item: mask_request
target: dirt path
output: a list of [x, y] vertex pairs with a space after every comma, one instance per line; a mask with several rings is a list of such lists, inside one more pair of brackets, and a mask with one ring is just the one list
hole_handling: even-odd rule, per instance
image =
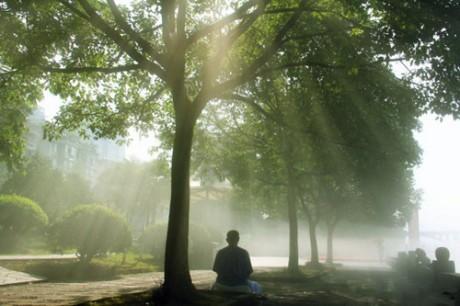
[[[113, 297], [146, 291], [159, 286], [163, 279], [163, 272], [155, 272], [153, 273], [145, 273], [133, 275], [127, 275], [117, 280], [79, 283], [40, 283], [4, 286], [0, 287], [0, 305], [5, 306], [45, 306], [68, 305], [73, 305], [85, 302], [99, 300], [103, 298]], [[208, 288], [215, 279], [215, 274], [210, 271], [191, 271], [194, 284], [199, 288]]]

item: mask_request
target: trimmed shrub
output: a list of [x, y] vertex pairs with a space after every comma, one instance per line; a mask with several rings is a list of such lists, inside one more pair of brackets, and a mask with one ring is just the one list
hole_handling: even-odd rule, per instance
[[[190, 225], [189, 250], [189, 263], [191, 268], [196, 269], [207, 269], [211, 267], [213, 258], [214, 242], [209, 230], [200, 225], [192, 224]], [[156, 224], [146, 228], [138, 241], [138, 246], [140, 251], [151, 254], [154, 258], [156, 263], [159, 264], [163, 263], [164, 259], [165, 246], [166, 240], [167, 224]]]
[[40, 231], [44, 229], [48, 222], [48, 218], [46, 214], [37, 203], [28, 198], [16, 195], [0, 195], [0, 251], [9, 251], [14, 249], [17, 245], [26, 235], [36, 231]]
[[81, 261], [88, 262], [96, 255], [100, 255], [109, 252], [120, 252], [124, 251], [131, 245], [132, 239], [126, 220], [120, 215], [108, 208], [100, 205], [80, 205], [67, 212], [52, 228], [52, 234], [54, 242], [61, 248], [76, 248]]

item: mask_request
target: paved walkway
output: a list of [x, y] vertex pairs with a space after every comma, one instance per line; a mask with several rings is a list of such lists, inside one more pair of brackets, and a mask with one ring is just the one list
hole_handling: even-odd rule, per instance
[[5, 261], [24, 260], [62, 260], [75, 259], [78, 257], [74, 254], [47, 254], [43, 255], [1, 255], [0, 257], [0, 261]]
[[[0, 287], [0, 305], [5, 306], [43, 306], [74, 305], [80, 303], [128, 294], [143, 292], [159, 286], [163, 279], [163, 272], [154, 272], [131, 275], [127, 275], [117, 280], [80, 283], [40, 283], [16, 285], [6, 286]], [[210, 271], [191, 271], [194, 284], [199, 288], [208, 288], [215, 279], [215, 273]]]
[[[43, 279], [29, 274], [10, 270], [6, 269], [7, 268], [0, 267], [0, 286], [18, 284], [28, 283], [39, 282], [43, 281]], [[1, 295], [0, 297], [0, 302], [1, 300]]]

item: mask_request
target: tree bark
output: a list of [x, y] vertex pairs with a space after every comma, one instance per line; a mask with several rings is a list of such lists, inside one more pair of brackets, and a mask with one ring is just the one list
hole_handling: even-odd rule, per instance
[[187, 300], [191, 298], [195, 292], [190, 276], [188, 259], [188, 234], [189, 230], [190, 190], [189, 179], [190, 181], [190, 163], [194, 124], [195, 122], [191, 116], [187, 116], [183, 114], [180, 116], [177, 116], [173, 148], [171, 176], [171, 196], [168, 227], [167, 234], [165, 256], [165, 281], [163, 285], [163, 294], [171, 298], [183, 300]]
[[289, 229], [289, 249], [288, 272], [293, 273], [299, 273], [298, 236], [298, 220], [297, 213], [296, 196], [294, 187], [296, 183], [294, 176], [294, 170], [292, 164], [292, 145], [288, 136], [286, 132], [280, 134], [283, 135], [282, 144], [282, 151], [284, 162], [286, 168], [287, 180], [288, 184], [287, 188], [288, 215]]
[[310, 263], [313, 265], [319, 265], [318, 245], [317, 241], [316, 228], [316, 222], [315, 222], [309, 218], [308, 223], [309, 230], [310, 244], [311, 250], [310, 259]]
[[327, 248], [326, 263], [331, 264], [333, 264], [333, 236], [335, 228], [335, 224], [333, 223], [329, 223], [328, 221], [327, 226]]
[[292, 190], [289, 186], [287, 189], [288, 212], [289, 224], [289, 255], [288, 268], [288, 272], [295, 273], [299, 272], [299, 266], [298, 261], [299, 263], [298, 246], [298, 226], [297, 209], [295, 196]]

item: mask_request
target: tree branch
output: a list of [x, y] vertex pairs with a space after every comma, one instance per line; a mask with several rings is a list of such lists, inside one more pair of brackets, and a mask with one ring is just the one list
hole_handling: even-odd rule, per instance
[[162, 26], [163, 24], [162, 30], [162, 34], [164, 43], [166, 47], [167, 52], [171, 54], [172, 42], [172, 37], [174, 34], [175, 25], [174, 22], [174, 12], [176, 4], [174, 0], [161, 0], [161, 6]]
[[[222, 39], [216, 50], [214, 55], [206, 61], [202, 70], [203, 80], [202, 88], [196, 97], [194, 103], [199, 104], [206, 103], [200, 99], [206, 97], [208, 89], [211, 88], [213, 82], [215, 81], [219, 71], [220, 66], [227, 53], [242, 34], [248, 30], [263, 12], [265, 3], [261, 4], [254, 12], [249, 15], [247, 19], [245, 18]], [[202, 107], [198, 106], [198, 115]]]
[[279, 30], [271, 44], [264, 50], [259, 58], [255, 59], [251, 65], [244, 69], [242, 73], [239, 76], [214, 86], [210, 91], [208, 99], [213, 98], [217, 95], [221, 93], [235, 88], [242, 85], [250, 80], [257, 74], [257, 70], [267, 62], [279, 49], [284, 42], [284, 39], [287, 33], [296, 23], [300, 16], [302, 11], [306, 4], [307, 0], [302, 0], [298, 8], [297, 12], [293, 14], [280, 30]]
[[234, 101], [237, 100], [242, 102], [248, 105], [253, 108], [258, 112], [262, 114], [269, 119], [281, 125], [281, 126], [285, 126], [285, 123], [281, 120], [272, 114], [263, 109], [263, 108], [252, 99], [249, 97], [244, 96], [236, 94], [232, 94], [224, 93], [223, 95], [219, 97], [225, 100], [230, 100]]
[[37, 66], [42, 70], [46, 72], [59, 73], [91, 73], [95, 72], [102, 73], [114, 73], [130, 71], [135, 70], [142, 68], [142, 66], [133, 64], [134, 65], [129, 65], [109, 67], [67, 67], [61, 68], [59, 67]]
[[203, 27], [190, 35], [186, 43], [186, 47], [187, 47], [198, 41], [200, 39], [206, 36], [215, 31], [217, 31], [222, 28], [236, 20], [240, 19], [247, 15], [247, 11], [260, 2], [260, 0], [250, 0], [244, 4], [239, 8], [232, 13], [224, 17], [218, 21], [212, 24]]
[[60, 3], [67, 8], [76, 15], [85, 20], [90, 21], [90, 17], [83, 12], [79, 10], [72, 5], [67, 2], [68, 1], [63, 0], [59, 0]]
[[267, 69], [261, 70], [255, 75], [262, 76], [268, 74], [274, 71], [297, 67], [303, 67], [307, 66], [312, 67], [318, 67], [326, 69], [336, 69], [359, 68], [369, 68], [377, 64], [385, 62], [391, 62], [404, 60], [404, 58], [394, 58], [390, 59], [381, 59], [371, 62], [364, 64], [359, 65], [341, 64], [331, 64], [324, 62], [314, 61], [310, 61], [306, 60], [301, 62], [295, 62], [282, 64]]
[[186, 21], [186, 7], [187, 1], [183, 0], [178, 0], [179, 2], [178, 6], [177, 21], [177, 27], [176, 31], [177, 35], [177, 39], [181, 41], [185, 41], [186, 39], [185, 27]]
[[165, 65], [164, 56], [155, 50], [153, 46], [138, 33], [129, 25], [116, 4], [115, 4], [114, 0], [106, 0], [109, 6], [116, 23], [124, 32], [129, 35], [131, 39], [137, 43], [145, 52], [152, 56], [153, 60], [157, 62], [164, 67]]
[[158, 76], [161, 80], [166, 80], [166, 76], [165, 72], [161, 67], [147, 59], [141, 54], [125, 39], [116, 31], [110, 26], [107, 23], [94, 9], [88, 2], [87, 0], [77, 0], [80, 4], [89, 17], [89, 22], [96, 28], [100, 30], [113, 40], [121, 49], [127, 53], [130, 57], [136, 61], [143, 67], [150, 72]]

